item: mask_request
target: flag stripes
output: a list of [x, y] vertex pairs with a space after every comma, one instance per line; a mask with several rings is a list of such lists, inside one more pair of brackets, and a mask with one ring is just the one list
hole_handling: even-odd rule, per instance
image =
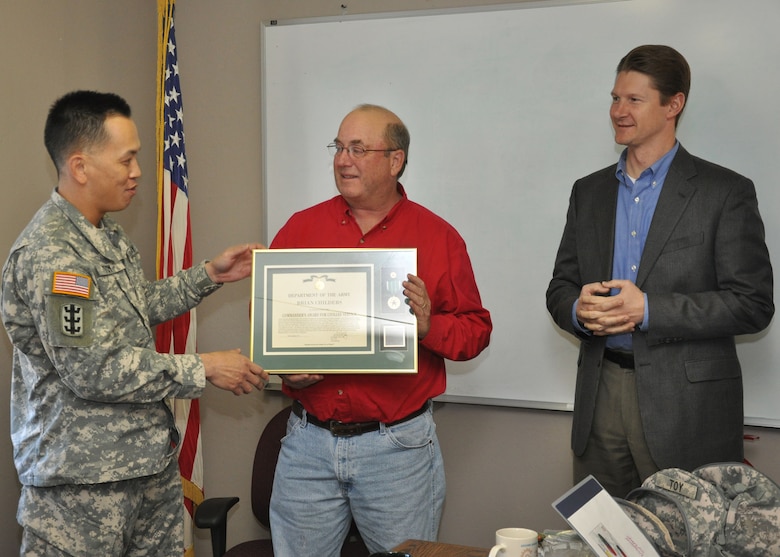
[[[157, 278], [166, 278], [192, 266], [191, 225], [189, 207], [188, 173], [184, 145], [183, 111], [179, 78], [174, 23], [175, 0], [158, 0], [159, 27], [157, 97], [157, 151], [158, 219]], [[183, 553], [186, 557], [194, 555], [194, 537], [192, 519], [195, 507], [203, 500], [203, 473], [201, 443], [199, 401], [174, 399], [171, 403], [177, 426], [182, 435], [179, 451], [179, 464], [184, 492], [185, 519], [184, 524], [185, 535]], [[196, 352], [196, 318], [194, 309], [156, 327], [156, 347], [159, 352], [179, 354]]]

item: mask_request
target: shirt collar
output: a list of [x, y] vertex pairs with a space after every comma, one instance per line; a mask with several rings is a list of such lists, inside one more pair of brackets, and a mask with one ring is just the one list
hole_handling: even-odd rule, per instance
[[[674, 158], [679, 148], [679, 141], [675, 141], [674, 146], [659, 159], [641, 174], [644, 175], [649, 174], [657, 182], [664, 180]], [[621, 154], [617, 164], [616, 173], [616, 177], [623, 183], [628, 183], [630, 180], [626, 170], [628, 148], [625, 148]], [[641, 177], [634, 177], [638, 180]]]
[[[401, 199], [393, 206], [385, 217], [382, 222], [387, 222], [393, 218], [400, 208], [408, 199], [407, 195], [403, 186], [399, 181], [397, 184], [397, 192], [401, 195]], [[341, 195], [339, 197], [343, 207], [343, 211], [346, 216], [350, 218], [352, 217], [351, 208]]]
[[119, 224], [108, 215], [104, 215], [98, 227], [94, 226], [79, 210], [60, 194], [56, 187], [51, 193], [51, 200], [73, 224], [94, 248], [106, 258], [113, 261], [120, 260], [128, 250], [132, 247], [122, 232]]

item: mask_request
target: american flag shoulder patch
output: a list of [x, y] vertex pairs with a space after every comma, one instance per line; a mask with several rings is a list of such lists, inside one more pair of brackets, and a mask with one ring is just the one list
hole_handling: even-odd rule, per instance
[[52, 286], [52, 293], [57, 294], [62, 294], [86, 298], [90, 298], [91, 288], [91, 277], [82, 274], [58, 271], [54, 271]]

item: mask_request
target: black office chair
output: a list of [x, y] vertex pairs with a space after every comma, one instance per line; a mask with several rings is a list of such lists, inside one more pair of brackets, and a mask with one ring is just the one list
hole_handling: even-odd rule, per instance
[[[266, 426], [258, 442], [253, 464], [251, 491], [252, 512], [264, 528], [270, 531], [269, 506], [276, 465], [281, 446], [281, 439], [286, 433], [286, 426], [291, 410], [288, 406], [275, 415]], [[247, 541], [233, 547], [226, 552], [227, 515], [229, 510], [239, 501], [238, 497], [207, 498], [196, 509], [194, 520], [196, 527], [210, 529], [213, 553], [213, 557], [274, 557], [271, 539], [262, 539]], [[341, 557], [368, 557], [369, 553], [353, 521], [348, 535], [342, 548]]]

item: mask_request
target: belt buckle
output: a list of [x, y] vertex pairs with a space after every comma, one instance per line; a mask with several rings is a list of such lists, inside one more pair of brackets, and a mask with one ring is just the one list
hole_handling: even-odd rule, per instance
[[330, 420], [327, 424], [328, 428], [332, 435], [339, 437], [349, 437], [359, 435], [362, 433], [362, 428], [361, 424], [352, 424], [334, 420]]

